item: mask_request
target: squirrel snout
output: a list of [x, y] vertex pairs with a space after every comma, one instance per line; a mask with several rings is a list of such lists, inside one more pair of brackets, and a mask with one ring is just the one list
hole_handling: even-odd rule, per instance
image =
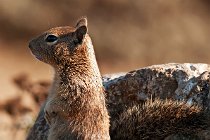
[[31, 41], [28, 46], [31, 50], [32, 48], [32, 46]]

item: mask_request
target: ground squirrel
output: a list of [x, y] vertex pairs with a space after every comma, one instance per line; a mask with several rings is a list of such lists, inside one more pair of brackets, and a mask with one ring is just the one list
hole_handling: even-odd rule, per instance
[[106, 108], [104, 91], [101, 76], [96, 61], [91, 39], [87, 33], [88, 30], [87, 25], [87, 18], [81, 18], [77, 23], [75, 27], [68, 27], [70, 26], [52, 28], [30, 42], [29, 47], [32, 53], [37, 59], [53, 66], [55, 73], [54, 81], [45, 107], [45, 118], [50, 126], [48, 139], [53, 140], [80, 139], [89, 140], [110, 140], [109, 131], [109, 116]]
[[[103, 140], [114, 139], [163, 139], [168, 136], [178, 133], [183, 134], [194, 134], [201, 130], [205, 130], [209, 125], [208, 113], [203, 109], [195, 105], [190, 106], [184, 102], [180, 102], [169, 100], [162, 100], [146, 101], [146, 103], [133, 102], [133, 99], [125, 98], [129, 104], [124, 103], [118, 104], [113, 93], [106, 93], [109, 94], [113, 94], [113, 104], [117, 105], [112, 107], [112, 104], [108, 104], [111, 117], [110, 137], [109, 134], [109, 118], [105, 103], [102, 81], [95, 58], [95, 57], [91, 40], [87, 33], [87, 20], [84, 18], [79, 20], [75, 28], [71, 27], [59, 27], [51, 29], [37, 38], [31, 41], [29, 47], [36, 58], [53, 66], [55, 70], [55, 78], [46, 104], [45, 105], [45, 117], [50, 127], [48, 134], [48, 128], [43, 117], [43, 112], [42, 108], [36, 125], [44, 126], [37, 131], [29, 133], [28, 140], [35, 139], [45, 139], [47, 136], [49, 140], [82, 139], [99, 139]], [[39, 138], [34, 138], [34, 135], [39, 135]], [[115, 88], [114, 84], [109, 88]]]

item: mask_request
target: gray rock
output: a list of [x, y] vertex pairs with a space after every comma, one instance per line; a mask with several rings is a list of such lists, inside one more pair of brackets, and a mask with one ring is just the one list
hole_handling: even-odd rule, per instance
[[[170, 63], [172, 64], [155, 65], [148, 67], [143, 68], [126, 73], [120, 73], [116, 74], [106, 75], [103, 78], [104, 83], [103, 83], [106, 90], [107, 98], [108, 109], [110, 113], [111, 117], [111, 122], [122, 110], [122, 105], [133, 103], [141, 103], [149, 99], [153, 99], [157, 98], [162, 99], [169, 99], [181, 101], [185, 101], [187, 104], [192, 105], [196, 104], [205, 108], [209, 109], [210, 105], [209, 84], [210, 86], [210, 65], [204, 64], [189, 64], [191, 63], [180, 64]], [[39, 140], [46, 139], [48, 134], [48, 126], [44, 120], [43, 107], [42, 107], [39, 114], [37, 119], [28, 136], [27, 140]], [[179, 137], [179, 136], [175, 134], [165, 139], [171, 139]], [[210, 137], [210, 133], [207, 129], [205, 132], [206, 136], [204, 137], [206, 138]], [[202, 132], [199, 132], [199, 136], [203, 134]]]

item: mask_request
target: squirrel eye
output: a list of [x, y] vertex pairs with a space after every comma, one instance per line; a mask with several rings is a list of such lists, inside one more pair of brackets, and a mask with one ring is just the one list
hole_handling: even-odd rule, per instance
[[58, 37], [54, 35], [50, 35], [52, 34], [48, 35], [45, 39], [45, 41], [50, 43], [54, 42], [58, 40]]

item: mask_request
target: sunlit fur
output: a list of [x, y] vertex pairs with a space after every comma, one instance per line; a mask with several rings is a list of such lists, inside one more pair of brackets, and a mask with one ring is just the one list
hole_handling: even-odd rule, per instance
[[[101, 76], [97, 64], [91, 40], [89, 36], [85, 31], [84, 28], [79, 28], [82, 26], [87, 28], [87, 21], [85, 17], [84, 19], [79, 20], [75, 28], [67, 26], [65, 27], [57, 27], [49, 30], [44, 33], [30, 42], [29, 46], [32, 52], [35, 56], [39, 60], [49, 64], [54, 67], [55, 73], [54, 82], [53, 82], [47, 103], [45, 107], [45, 118], [50, 126], [48, 139], [53, 140], [79, 139], [90, 140], [106, 140], [110, 139], [109, 134], [109, 118], [105, 103], [104, 91], [103, 89]], [[47, 43], [44, 38], [49, 34], [57, 35], [58, 39], [55, 43]], [[76, 33], [84, 34], [84, 38], [82, 38], [82, 42], [80, 42]]]

